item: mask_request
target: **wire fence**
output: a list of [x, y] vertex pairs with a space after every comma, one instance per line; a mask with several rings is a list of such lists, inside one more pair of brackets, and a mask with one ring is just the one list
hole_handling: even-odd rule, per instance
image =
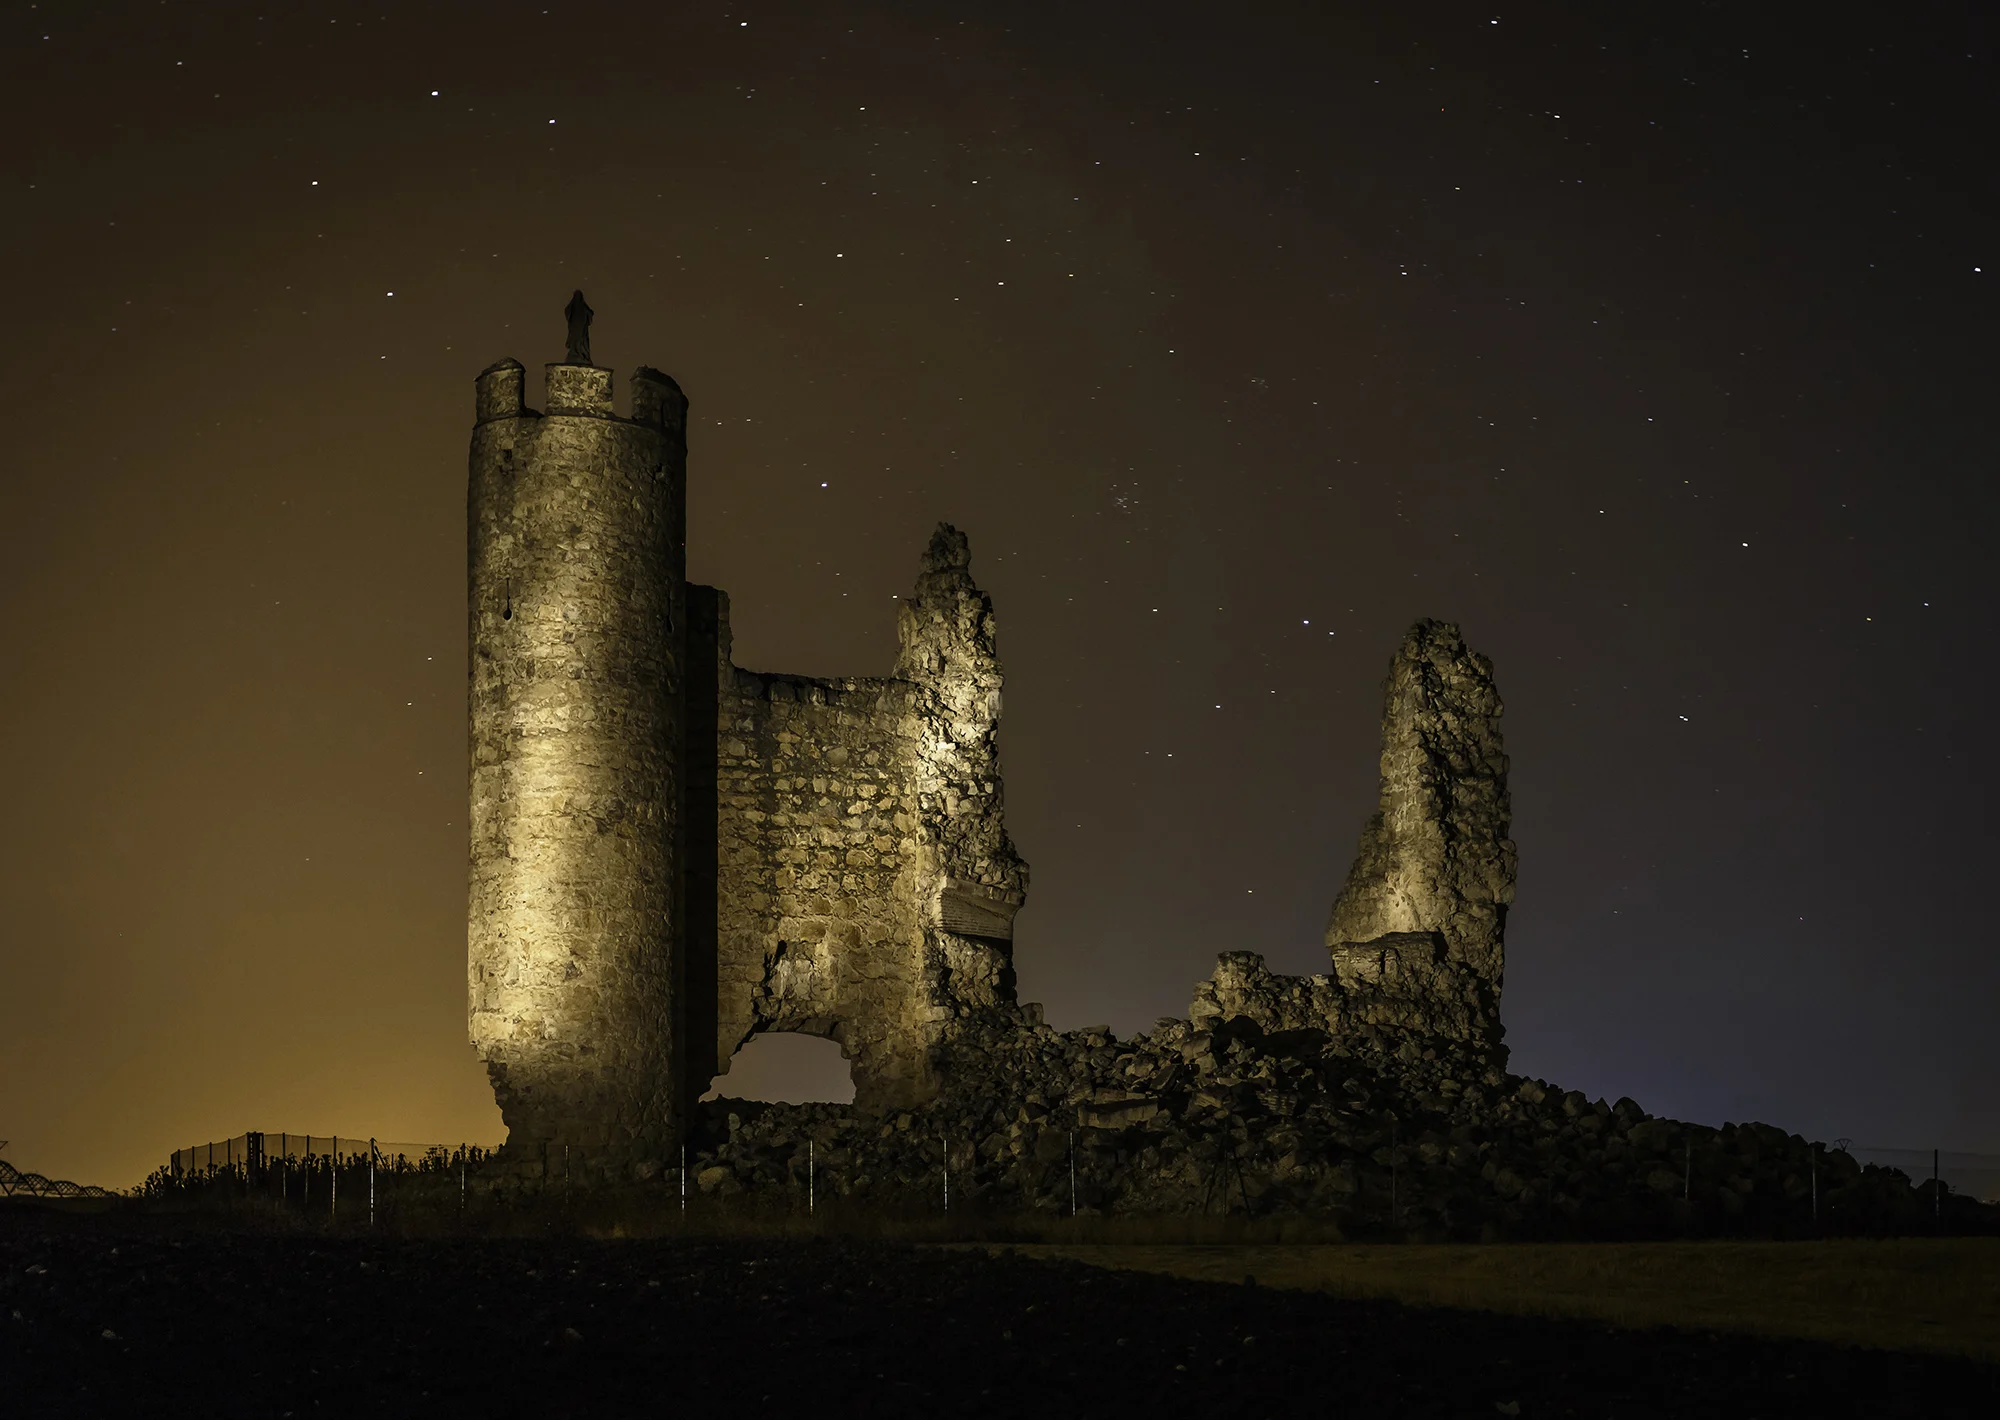
[[454, 1157], [458, 1151], [478, 1146], [389, 1141], [353, 1136], [320, 1136], [279, 1132], [248, 1131], [228, 1139], [198, 1144], [172, 1153], [167, 1168], [172, 1175], [199, 1175], [210, 1171], [243, 1168], [255, 1171], [289, 1162], [296, 1164], [329, 1160], [356, 1162], [374, 1158], [381, 1168], [411, 1170], [438, 1155]]
[[[137, 1192], [154, 1199], [252, 1204], [342, 1226], [477, 1214], [482, 1193], [514, 1199], [523, 1208], [559, 1199], [568, 1208], [574, 1175], [583, 1194], [606, 1172], [588, 1155], [558, 1144], [515, 1160], [504, 1172], [482, 1179], [491, 1148], [247, 1130], [238, 1136], [179, 1149]], [[960, 1214], [962, 1202], [983, 1213], [999, 1198], [968, 1141], [954, 1149], [941, 1138], [923, 1157], [873, 1158], [867, 1145], [807, 1138], [725, 1160], [722, 1150], [684, 1150], [644, 1189], [682, 1215], [779, 1205], [814, 1216], [831, 1203], [840, 1214]], [[1722, 1232], [1765, 1229], [1816, 1234], [1948, 1226], [1958, 1199], [2000, 1203], [2000, 1155], [1863, 1145], [1842, 1138], [1832, 1143], [1875, 1176], [1890, 1168], [1903, 1175], [1911, 1192], [1829, 1193], [1818, 1152], [1797, 1178], [1747, 1200], [1756, 1215], [1707, 1220]], [[1073, 1131], [1029, 1208], [1072, 1216], [1104, 1206], [1106, 1190], [1094, 1176], [1106, 1162]], [[1259, 1163], [1229, 1154], [1219, 1161], [1201, 1211], [1257, 1213]], [[1397, 1221], [1407, 1211], [1396, 1164], [1418, 1162], [1391, 1144], [1383, 1201], [1365, 1175], [1349, 1209]]]
[[160, 1200], [178, 1199], [249, 1203], [341, 1223], [365, 1221], [370, 1226], [420, 1197], [434, 1204], [440, 1199], [453, 1196], [462, 1211], [470, 1180], [493, 1151], [476, 1145], [453, 1146], [341, 1136], [296, 1135], [285, 1132], [248, 1131], [238, 1136], [179, 1149], [136, 1190], [139, 1196]]

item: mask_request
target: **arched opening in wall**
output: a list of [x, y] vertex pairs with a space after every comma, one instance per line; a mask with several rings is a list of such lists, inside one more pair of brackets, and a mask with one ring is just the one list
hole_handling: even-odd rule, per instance
[[733, 1055], [728, 1072], [715, 1076], [704, 1099], [725, 1097], [748, 1100], [790, 1103], [824, 1102], [851, 1103], [855, 1094], [849, 1063], [833, 1040], [790, 1032], [768, 1032], [755, 1035]]

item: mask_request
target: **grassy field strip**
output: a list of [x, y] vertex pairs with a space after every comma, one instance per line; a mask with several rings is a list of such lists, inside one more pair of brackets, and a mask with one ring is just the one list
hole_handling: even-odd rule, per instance
[[1669, 1326], [1700, 1331], [1732, 1331], [1893, 1349], [1944, 1352], [2000, 1362], [2000, 1239], [1902, 1239], [1805, 1243], [1731, 1243], [1444, 1245], [1014, 1245], [1017, 1254], [1073, 1259], [1097, 1266], [1240, 1284], [1251, 1275], [1259, 1285], [1545, 1317], [1589, 1318], [1627, 1327]]

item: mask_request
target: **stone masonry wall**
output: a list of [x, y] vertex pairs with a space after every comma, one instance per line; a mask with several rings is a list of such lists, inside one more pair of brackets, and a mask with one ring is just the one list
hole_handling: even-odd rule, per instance
[[486, 1062], [517, 1163], [552, 1145], [581, 1145], [583, 1156], [616, 1170], [665, 1158], [675, 1137], [673, 965], [679, 908], [679, 653], [685, 404], [670, 380], [644, 369], [633, 375], [633, 419], [611, 412], [611, 371], [580, 365], [551, 366], [547, 414], [522, 408], [520, 365], [508, 360], [480, 377], [469, 473], [470, 765], [468, 980], [470, 1037]]
[[1363, 830], [1357, 855], [1331, 914], [1325, 937], [1340, 982], [1377, 998], [1378, 1020], [1398, 1002], [1409, 1023], [1460, 1037], [1499, 1040], [1505, 913], [1514, 896], [1515, 846], [1511, 840], [1507, 766], [1498, 724], [1502, 709], [1489, 660], [1468, 648], [1455, 624], [1424, 619], [1413, 625], [1393, 657], [1385, 686], [1379, 807]]
[[[1329, 974], [1282, 977], [1253, 952], [1224, 953], [1183, 1018], [1121, 1043], [1105, 1029], [1058, 1033], [1014, 999], [1011, 931], [1028, 876], [1005, 831], [997, 736], [1003, 686], [991, 602], [973, 581], [965, 536], [941, 524], [898, 617], [898, 662], [884, 678], [808, 678], [735, 667], [726, 595], [684, 582], [685, 399], [664, 375], [635, 373], [629, 420], [611, 412], [610, 373], [584, 363], [550, 366], [546, 416], [522, 407], [522, 367], [509, 360], [480, 376], [469, 488], [471, 847], [468, 940], [470, 1023], [510, 1131], [499, 1174], [530, 1173], [535, 1146], [572, 1145], [588, 1177], [652, 1177], [683, 1136], [701, 1192], [795, 1202], [810, 1165], [821, 1196], [930, 1210], [949, 1170], [953, 1199], [979, 1207], [1070, 1211], [1316, 1213], [1344, 1229], [1438, 1236], [1571, 1231], [1721, 1230], [1899, 1226], [1912, 1207], [1907, 1181], [1761, 1124], [1706, 1130], [1507, 1075], [1498, 1014], [1515, 858], [1493, 670], [1447, 622], [1418, 621], [1393, 657], [1385, 690], [1380, 798], [1328, 923]], [[751, 1035], [782, 1029], [835, 1039], [854, 1068], [854, 1106], [693, 1103]]]
[[886, 1108], [922, 1101], [936, 1091], [935, 1050], [944, 1024], [973, 1009], [1012, 1000], [1011, 921], [1024, 896], [1026, 873], [1002, 826], [996, 736], [1001, 684], [990, 602], [971, 580], [966, 539], [942, 526], [927, 551], [915, 595], [901, 609], [898, 674], [887, 678], [820, 679], [748, 672], [731, 665], [725, 600], [717, 640], [715, 1071], [725, 1071], [734, 1052], [755, 1032], [785, 1029], [834, 1039], [851, 1062], [858, 1102]]
[[[858, 1110], [872, 1114], [960, 1098], [1021, 1051], [1045, 1061], [1045, 1027], [1015, 1004], [1011, 940], [1028, 875], [1006, 832], [997, 738], [1003, 687], [992, 602], [973, 580], [965, 535], [941, 524], [925, 548], [913, 594], [898, 609], [898, 660], [886, 677], [813, 678], [748, 671], [733, 665], [727, 596], [685, 583], [685, 397], [664, 374], [635, 371], [629, 418], [612, 411], [612, 372], [590, 365], [572, 327], [573, 362], [548, 366], [546, 413], [525, 408], [523, 367], [505, 360], [479, 377], [468, 494], [471, 742], [468, 973], [470, 1034], [488, 1066], [517, 1167], [551, 1144], [575, 1147], [613, 1173], [649, 1172], [672, 1154], [683, 1113], [753, 1034], [789, 1030], [834, 1039], [852, 1064]], [[1513, 895], [1514, 853], [1492, 668], [1447, 623], [1419, 621], [1391, 661], [1383, 725], [1381, 798], [1326, 930], [1333, 971], [1313, 978], [1273, 977], [1254, 954], [1228, 953], [1196, 995], [1191, 1024], [1234, 1021], [1273, 1038], [1304, 1032], [1335, 1041], [1384, 1027], [1445, 1041], [1485, 1073], [1502, 1067], [1499, 1014], [1505, 910]]]
[[733, 670], [718, 715], [717, 1051], [709, 1074], [725, 1070], [736, 1049], [758, 1030], [789, 1030], [835, 1039], [870, 1092], [909, 1095], [922, 1062], [922, 928], [911, 888], [918, 852], [910, 770], [916, 750], [903, 733], [909, 688], [886, 680], [822, 681]]

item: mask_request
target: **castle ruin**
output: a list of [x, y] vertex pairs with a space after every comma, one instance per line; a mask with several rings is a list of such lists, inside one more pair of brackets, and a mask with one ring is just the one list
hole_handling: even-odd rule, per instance
[[[997, 740], [1002, 684], [991, 601], [973, 580], [966, 536], [941, 524], [924, 551], [914, 591], [898, 610], [900, 654], [889, 676], [826, 679], [747, 671], [732, 664], [727, 594], [685, 579], [687, 400], [672, 378], [643, 366], [630, 376], [628, 414], [614, 412], [613, 372], [589, 362], [589, 311], [580, 294], [571, 302], [568, 358], [547, 366], [545, 409], [526, 407], [523, 365], [505, 359], [477, 377], [468, 495], [471, 762], [468, 978], [470, 1037], [486, 1063], [517, 1159], [551, 1145], [571, 1146], [612, 1176], [649, 1175], [683, 1142], [694, 1102], [750, 1036], [775, 1029], [832, 1038], [850, 1060], [860, 1112], [923, 1106], [979, 1062], [969, 1046], [997, 1029], [1046, 1030], [1014, 997], [1012, 922], [1025, 899], [1028, 871], [1005, 832]], [[1392, 662], [1384, 724], [1381, 801], [1327, 927], [1328, 975], [1274, 978], [1252, 953], [1227, 954], [1193, 1012], [1262, 1018], [1270, 1030], [1403, 1026], [1454, 1040], [1499, 1061], [1504, 916], [1513, 891], [1514, 856], [1492, 668], [1446, 623], [1415, 625]]]
[[[1010, 939], [1028, 876], [1005, 831], [997, 743], [1002, 681], [992, 605], [973, 580], [966, 537], [940, 525], [899, 614], [900, 654], [887, 677], [823, 679], [744, 671], [732, 664], [727, 596], [685, 580], [686, 398], [671, 378], [645, 367], [631, 375], [628, 414], [614, 412], [612, 372], [590, 362], [590, 310], [571, 301], [567, 359], [547, 367], [545, 409], [525, 407], [523, 366], [504, 360], [478, 376], [469, 476], [470, 761], [469, 1018], [509, 1132], [494, 1182], [548, 1180], [555, 1150], [585, 1182], [641, 1182], [676, 1167], [681, 1188], [783, 1208], [813, 1195], [930, 1211], [943, 1199], [1034, 1212], [1294, 1212], [1374, 1235], [1443, 1237], [1767, 1231], [1906, 1228], [1939, 1215], [1906, 1178], [1766, 1125], [1690, 1125], [1508, 1074], [1499, 1011], [1515, 854], [1493, 669], [1447, 622], [1417, 621], [1393, 655], [1385, 685], [1380, 796], [1325, 929], [1329, 971], [1301, 978], [1271, 973], [1257, 952], [1225, 951], [1182, 1017], [1122, 1041], [1103, 1028], [1058, 1032], [1015, 998]], [[699, 1099], [743, 1042], [761, 1031], [800, 1031], [836, 1040], [853, 1067], [854, 1106]]]

